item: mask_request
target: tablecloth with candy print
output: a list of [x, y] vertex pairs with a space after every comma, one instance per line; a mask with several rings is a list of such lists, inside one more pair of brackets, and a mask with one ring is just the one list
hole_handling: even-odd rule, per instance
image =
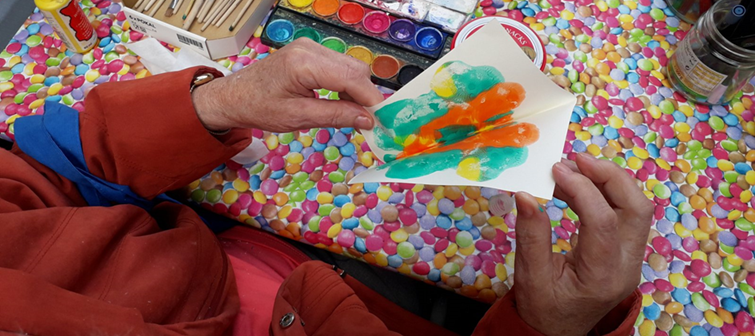
[[[663, 0], [564, 0], [518, 1], [483, 0], [475, 15], [502, 15], [521, 21], [536, 31], [546, 45], [548, 77], [578, 97], [562, 152], [567, 159], [582, 151], [625, 167], [656, 206], [655, 221], [648, 240], [642, 272], [643, 309], [634, 329], [638, 335], [752, 335], [755, 327], [752, 315], [755, 310], [755, 247], [753, 197], [755, 182], [755, 128], [752, 83], [727, 106], [692, 105], [670, 88], [665, 67], [677, 43], [690, 26], [674, 17]], [[490, 215], [489, 198], [510, 193], [486, 188], [400, 184], [345, 184], [351, 177], [377, 162], [360, 134], [351, 129], [315, 129], [283, 134], [253, 132], [272, 151], [264, 158], [247, 166], [230, 161], [185, 188], [187, 199], [248, 225], [378, 265], [489, 303], [505, 294], [513, 284], [516, 214]], [[141, 33], [130, 31], [118, 1], [84, 0], [81, 4], [94, 22], [100, 45], [85, 55], [68, 52], [39, 13], [33, 13], [0, 55], [0, 127], [0, 137], [13, 140], [13, 125], [16, 118], [43, 113], [43, 102], [58, 102], [82, 111], [84, 96], [92, 87], [103, 82], [130, 80], [151, 75], [123, 43], [142, 39]], [[563, 201], [541, 201], [552, 223], [553, 252], [569, 252], [580, 222]], [[234, 72], [258, 61], [273, 52], [259, 42], [259, 29], [239, 55], [219, 61]], [[337, 93], [321, 91], [321, 98], [337, 99]]]

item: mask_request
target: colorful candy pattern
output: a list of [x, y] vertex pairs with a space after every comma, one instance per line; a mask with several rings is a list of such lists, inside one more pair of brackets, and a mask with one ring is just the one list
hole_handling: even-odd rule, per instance
[[[655, 222], [648, 241], [640, 286], [644, 305], [634, 332], [639, 335], [754, 335], [755, 247], [753, 198], [755, 149], [755, 110], [751, 83], [729, 106], [691, 105], [669, 88], [665, 70], [669, 57], [689, 26], [670, 14], [663, 0], [563, 0], [520, 1], [483, 0], [476, 14], [508, 16], [531, 26], [546, 44], [547, 62], [546, 73], [558, 84], [578, 96], [564, 148], [566, 158], [584, 152], [613, 161], [625, 168], [656, 206]], [[349, 178], [377, 162], [361, 136], [350, 129], [316, 129], [284, 134], [254, 133], [272, 152], [249, 167], [229, 162], [187, 187], [189, 199], [255, 227], [380, 265], [489, 303], [506, 293], [513, 282], [516, 214], [491, 211], [495, 204], [510, 204], [509, 193], [484, 188], [398, 184], [345, 184]], [[13, 122], [21, 116], [43, 113], [44, 101], [60, 102], [81, 110], [83, 98], [94, 84], [145, 77], [150, 73], [121, 43], [140, 39], [143, 35], [129, 30], [118, 1], [86, 0], [82, 2], [100, 37], [99, 47], [84, 55], [68, 53], [38, 13], [34, 13], [0, 55], [0, 131], [0, 137], [13, 139]], [[569, 251], [579, 218], [561, 200], [542, 202], [553, 226], [553, 251]], [[239, 55], [220, 62], [234, 72], [267, 56], [269, 49], [259, 43], [259, 30]], [[322, 97], [337, 99], [336, 93], [321, 92]]]

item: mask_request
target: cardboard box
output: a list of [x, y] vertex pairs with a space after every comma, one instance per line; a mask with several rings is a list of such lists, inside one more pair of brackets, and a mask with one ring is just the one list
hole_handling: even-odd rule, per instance
[[184, 23], [182, 18], [190, 0], [184, 0], [182, 8], [169, 18], [164, 15], [170, 4], [171, 0], [166, 0], [152, 18], [147, 12], [143, 12], [133, 9], [138, 0], [123, 0], [124, 10], [127, 19], [131, 25], [131, 29], [180, 48], [186, 48], [212, 59], [217, 59], [238, 54], [243, 48], [267, 15], [274, 4], [276, 0], [255, 0], [246, 12], [238, 25], [232, 32], [229, 28], [248, 0], [242, 0], [235, 10], [231, 13], [221, 26], [210, 25], [205, 31], [200, 31], [204, 24], [195, 20], [188, 31], [181, 28]]

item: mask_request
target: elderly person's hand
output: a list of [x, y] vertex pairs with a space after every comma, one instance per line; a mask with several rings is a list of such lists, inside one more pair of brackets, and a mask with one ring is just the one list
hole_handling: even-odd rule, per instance
[[[192, 96], [200, 121], [210, 130], [216, 131], [231, 128], [255, 128], [267, 131], [286, 132], [317, 127], [353, 127], [361, 129], [370, 129], [374, 126], [372, 116], [362, 107], [375, 105], [383, 101], [383, 96], [370, 81], [370, 69], [365, 63], [326, 48], [305, 37], [291, 43], [263, 60], [232, 75], [214, 80], [195, 89]], [[317, 99], [313, 90], [325, 89], [341, 93], [342, 101], [331, 101]]]
[[581, 223], [577, 245], [565, 255], [552, 253], [551, 236], [551, 227], [548, 216], [539, 210], [539, 206], [531, 195], [524, 193], [516, 194], [518, 213], [516, 232], [517, 244], [515, 264], [516, 270], [515, 274], [517, 311], [528, 324], [545, 335], [554, 336], [586, 335], [609, 311], [636, 289], [640, 279], [640, 271], [653, 214], [653, 205], [637, 186], [629, 175], [613, 162], [601, 160], [583, 154], [577, 156], [576, 165], [566, 160], [553, 166], [553, 173], [557, 184], [555, 196], [564, 201], [578, 214]]

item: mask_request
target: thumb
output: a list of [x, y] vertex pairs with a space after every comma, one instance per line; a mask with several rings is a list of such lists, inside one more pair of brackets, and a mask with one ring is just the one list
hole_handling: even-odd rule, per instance
[[519, 192], [515, 194], [517, 212], [516, 227], [515, 281], [519, 285], [533, 286], [539, 288], [537, 283], [551, 278], [552, 272], [552, 257], [551, 228], [548, 216], [542, 210], [534, 197], [524, 192]]
[[351, 101], [339, 100], [328, 100], [305, 98], [301, 98], [292, 100], [294, 111], [301, 111], [301, 119], [292, 122], [299, 124], [299, 129], [314, 128], [323, 128], [327, 127], [344, 128], [349, 127], [368, 130], [373, 128], [373, 119], [370, 113], [362, 106]]

